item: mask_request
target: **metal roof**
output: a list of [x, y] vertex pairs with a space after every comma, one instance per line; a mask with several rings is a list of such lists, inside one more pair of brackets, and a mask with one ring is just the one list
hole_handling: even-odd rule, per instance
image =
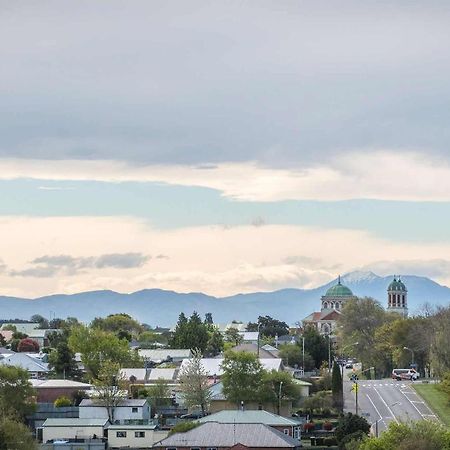
[[198, 420], [199, 422], [203, 423], [207, 422], [230, 423], [261, 424], [272, 426], [297, 426], [296, 422], [290, 419], [262, 410], [222, 410], [222, 411], [206, 416]]
[[265, 448], [294, 448], [301, 445], [300, 441], [282, 433], [266, 425], [260, 424], [226, 424], [214, 422], [200, 424], [200, 426], [184, 433], [177, 433], [162, 440], [154, 445], [155, 448], [162, 447], [232, 447], [237, 444], [241, 444], [248, 447]]
[[[129, 399], [125, 398], [116, 406], [119, 407], [142, 407], [147, 403], [147, 399]], [[101, 401], [93, 399], [83, 399], [80, 404], [79, 406], [82, 407], [104, 407], [104, 406]]]
[[104, 426], [108, 423], [108, 419], [84, 418], [47, 418], [43, 424], [43, 427], [93, 427]]

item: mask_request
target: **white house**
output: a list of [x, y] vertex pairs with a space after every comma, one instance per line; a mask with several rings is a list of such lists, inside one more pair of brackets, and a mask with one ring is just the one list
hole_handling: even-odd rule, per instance
[[14, 353], [7, 355], [3, 355], [4, 357], [0, 358], [0, 364], [9, 366], [13, 366], [20, 367], [28, 371], [30, 378], [35, 379], [45, 379], [47, 376], [49, 371], [48, 364], [43, 362], [39, 359], [32, 357], [25, 353]]
[[[124, 398], [119, 405], [114, 408], [114, 423], [124, 423], [134, 421], [148, 421], [151, 416], [151, 409], [149, 404], [146, 399], [128, 399]], [[108, 410], [99, 400], [93, 399], [83, 399], [79, 406], [79, 417], [85, 419], [108, 419]]]
[[84, 439], [103, 438], [104, 434], [104, 431], [108, 424], [108, 419], [96, 419], [92, 418], [88, 419], [78, 418], [52, 418], [45, 421], [42, 427], [42, 441], [45, 443], [50, 440], [61, 439]]
[[155, 443], [167, 437], [168, 435], [168, 431], [157, 430], [155, 425], [110, 425], [107, 430], [108, 442], [108, 448], [112, 449], [129, 448], [152, 448]]

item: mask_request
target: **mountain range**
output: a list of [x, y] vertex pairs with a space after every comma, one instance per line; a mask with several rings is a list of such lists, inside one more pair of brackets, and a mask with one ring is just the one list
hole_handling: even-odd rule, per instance
[[[73, 316], [84, 322], [89, 322], [95, 317], [102, 317], [119, 312], [128, 313], [139, 321], [154, 326], [171, 326], [176, 323], [179, 313], [191, 314], [194, 310], [203, 315], [208, 312], [212, 313], [215, 322], [222, 323], [234, 320], [246, 321], [255, 321], [259, 315], [268, 315], [291, 324], [301, 320], [312, 312], [320, 310], [320, 297], [338, 281], [334, 281], [313, 289], [283, 289], [271, 292], [260, 292], [241, 294], [220, 298], [200, 293], [179, 293], [172, 291], [157, 289], [147, 289], [127, 294], [106, 290], [85, 292], [68, 295], [59, 294], [32, 299], [0, 296], [0, 319], [11, 319], [15, 318], [28, 319], [34, 314], [39, 314], [45, 317], [64, 317]], [[446, 306], [450, 304], [450, 288], [439, 284], [428, 278], [416, 276], [401, 276], [408, 289], [408, 306], [411, 314], [417, 313], [426, 302], [434, 306], [441, 305]], [[387, 287], [394, 276], [381, 277], [371, 272], [358, 272], [350, 272], [341, 278], [341, 282], [350, 288], [355, 295], [372, 297], [380, 301], [384, 307], [387, 303]]]

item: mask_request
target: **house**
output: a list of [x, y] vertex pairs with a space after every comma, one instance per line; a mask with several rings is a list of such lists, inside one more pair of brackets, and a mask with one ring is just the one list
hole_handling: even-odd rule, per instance
[[[223, 386], [222, 382], [217, 382], [211, 386], [211, 396], [209, 410], [211, 414], [226, 410], [229, 411], [235, 411], [237, 407], [236, 403], [228, 401], [223, 393]], [[278, 406], [280, 406], [279, 414], [288, 418], [291, 414], [293, 402], [291, 400], [283, 399], [279, 405], [275, 405], [271, 403], [265, 403], [261, 405], [259, 402], [249, 402], [244, 405], [247, 410], [257, 410], [261, 408], [267, 411], [278, 412]]]
[[169, 431], [158, 430], [156, 425], [152, 425], [110, 425], [107, 430], [108, 445], [108, 449], [134, 448], [152, 448], [155, 443], [167, 437]]
[[37, 402], [48, 403], [53, 403], [58, 398], [62, 396], [72, 399], [77, 392], [82, 391], [88, 392], [92, 389], [92, 385], [71, 380], [57, 379], [44, 380], [34, 379], [30, 382], [35, 389], [37, 394]]
[[[202, 358], [201, 363], [209, 377], [214, 378], [220, 377], [223, 373], [222, 365], [225, 358]], [[262, 366], [265, 370], [270, 371], [274, 370], [279, 371], [283, 370], [283, 366], [281, 358], [275, 358], [271, 357], [269, 358], [260, 358], [260, 362]], [[189, 363], [189, 359], [185, 359], [182, 363], [180, 369], [180, 373], [182, 373], [184, 369]]]
[[312, 385], [312, 383], [306, 382], [306, 381], [294, 378], [295, 385], [296, 384], [299, 388], [301, 398], [302, 397], [308, 397], [310, 394], [310, 389]]
[[[130, 399], [124, 398], [114, 409], [113, 415], [115, 423], [124, 423], [134, 421], [141, 421], [148, 422], [151, 416], [151, 409], [149, 404], [146, 399]], [[99, 399], [83, 399], [79, 406], [79, 417], [85, 419], [95, 418], [96, 419], [108, 419], [108, 409]]]
[[11, 327], [15, 327], [15, 330], [20, 333], [25, 334], [29, 336], [32, 332], [40, 327], [40, 323], [24, 322], [10, 322], [8, 323], [4, 323], [0, 326], [0, 330], [4, 330]]
[[52, 418], [45, 421], [42, 427], [42, 441], [45, 443], [52, 440], [77, 439], [88, 439], [103, 438], [105, 431], [109, 422], [107, 419], [99, 419], [91, 418], [87, 419], [83, 418]]
[[259, 341], [259, 332], [247, 331], [240, 331], [239, 334], [241, 335], [243, 344], [244, 343], [250, 343], [257, 344]]
[[163, 380], [172, 385], [177, 384], [178, 372], [179, 370], [175, 368], [154, 368], [150, 369], [140, 368], [124, 368], [120, 370], [120, 377], [131, 384], [137, 384], [144, 385], [153, 384], [159, 381], [159, 380]]
[[279, 357], [261, 347], [259, 348], [259, 352], [258, 351], [258, 345], [253, 343], [242, 343], [232, 348], [231, 350], [235, 352], [248, 352], [256, 355], [259, 353], [259, 358], [266, 359], [276, 358]]
[[139, 356], [143, 358], [147, 365], [154, 364], [159, 364], [163, 362], [168, 361], [175, 363], [182, 363], [183, 359], [190, 358], [192, 354], [190, 349], [139, 349], [138, 352]]
[[11, 366], [15, 366], [20, 367], [28, 371], [30, 378], [35, 379], [45, 379], [50, 371], [47, 364], [36, 358], [32, 357], [25, 353], [13, 353], [15, 354], [10, 354], [0, 359], [0, 364]]
[[296, 439], [300, 439], [301, 433], [301, 426], [298, 422], [264, 410], [224, 410], [204, 417], [198, 420], [198, 422], [203, 423], [212, 422], [234, 424], [264, 424]]
[[161, 448], [167, 450], [213, 450], [260, 450], [291, 449], [295, 450], [300, 449], [301, 445], [300, 441], [275, 429], [263, 424], [251, 423], [227, 423], [207, 422], [185, 433], [177, 433], [170, 436], [155, 444], [153, 448]]

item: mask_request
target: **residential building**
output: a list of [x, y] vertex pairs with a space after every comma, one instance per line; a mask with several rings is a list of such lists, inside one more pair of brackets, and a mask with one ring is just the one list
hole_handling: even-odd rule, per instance
[[65, 439], [89, 439], [102, 438], [109, 423], [107, 419], [83, 418], [54, 418], [50, 419], [47, 419], [42, 426], [42, 441], [45, 443], [52, 440]]
[[262, 450], [291, 449], [296, 450], [301, 448], [301, 442], [297, 439], [295, 439], [264, 424], [246, 423], [241, 423], [231, 424], [227, 423], [207, 422], [185, 433], [177, 433], [170, 436], [155, 444], [154, 448], [161, 448], [167, 450], [232, 450]]
[[35, 379], [45, 379], [50, 371], [47, 364], [36, 358], [32, 357], [25, 353], [15, 353], [13, 354], [3, 355], [3, 357], [0, 357], [0, 364], [10, 366], [15, 366], [20, 367], [28, 371], [30, 378]]
[[296, 439], [300, 439], [301, 435], [301, 426], [297, 421], [263, 410], [255, 409], [257, 410], [239, 410], [236, 409], [232, 410], [224, 410], [204, 417], [198, 420], [198, 422], [203, 423], [212, 422], [234, 424], [264, 424]]
[[72, 399], [75, 394], [80, 391], [88, 392], [92, 389], [92, 385], [75, 381], [62, 379], [53, 379], [45, 380], [35, 379], [31, 381], [32, 386], [35, 388], [37, 396], [37, 402], [48, 403], [53, 403], [58, 398], [62, 396]]
[[[130, 399], [124, 398], [114, 409], [113, 415], [114, 419], [114, 422], [123, 423], [135, 421], [141, 421], [148, 422], [151, 416], [151, 409], [147, 399]], [[108, 409], [102, 402], [96, 399], [83, 399], [79, 406], [79, 417], [85, 419], [95, 418], [98, 419], [108, 419]]]
[[159, 364], [165, 361], [169, 361], [173, 363], [181, 363], [182, 360], [191, 357], [192, 353], [190, 349], [139, 349], [138, 352], [139, 356], [143, 358], [147, 365], [151, 363], [155, 364]]
[[155, 443], [167, 437], [168, 431], [159, 430], [156, 425], [110, 425], [107, 430], [108, 446], [109, 449], [134, 448], [139, 449], [148, 448], [152, 448]]

